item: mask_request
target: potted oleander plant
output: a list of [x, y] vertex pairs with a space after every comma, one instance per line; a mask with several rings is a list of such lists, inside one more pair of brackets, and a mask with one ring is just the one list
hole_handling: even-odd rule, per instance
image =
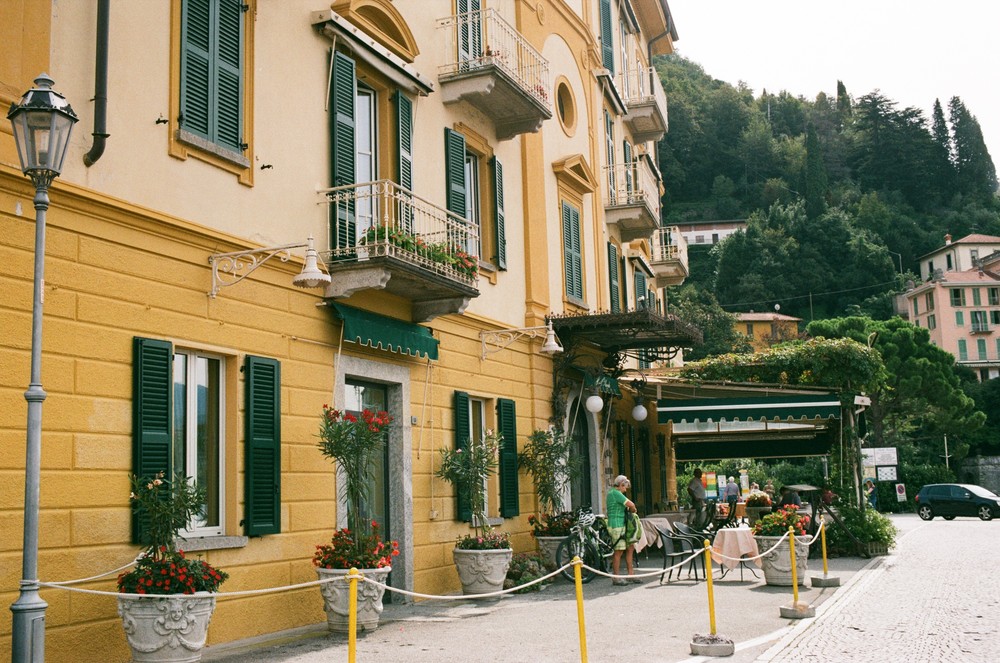
[[470, 439], [464, 447], [455, 449], [444, 448], [440, 449], [441, 461], [435, 475], [451, 483], [456, 490], [468, 496], [472, 521], [473, 533], [460, 536], [452, 553], [464, 594], [469, 595], [486, 594], [501, 590], [513, 555], [508, 533], [492, 528], [489, 524], [486, 512], [486, 480], [497, 471], [499, 449], [502, 441], [502, 434], [488, 429], [482, 440], [477, 442]]
[[754, 538], [762, 555], [761, 561], [766, 583], [770, 585], [792, 586], [792, 569], [789, 538], [783, 538], [791, 529], [794, 533], [795, 537], [796, 571], [798, 584], [804, 584], [809, 552], [809, 542], [806, 534], [810, 521], [810, 517], [799, 513], [796, 505], [787, 505], [763, 516], [753, 527]]
[[377, 523], [366, 516], [364, 509], [370, 498], [369, 492], [377, 461], [382, 455], [386, 436], [394, 420], [387, 412], [365, 409], [358, 415], [324, 406], [319, 435], [319, 449], [324, 456], [334, 461], [342, 478], [341, 504], [346, 510], [347, 527], [334, 532], [330, 542], [316, 546], [313, 561], [319, 580], [329, 580], [320, 586], [330, 632], [345, 632], [349, 631], [349, 583], [346, 579], [352, 568], [380, 584], [359, 582], [357, 596], [357, 630], [371, 631], [377, 628], [383, 608], [384, 586], [392, 569], [392, 558], [399, 554], [397, 541], [382, 540]]
[[229, 575], [201, 559], [191, 558], [176, 546], [176, 537], [204, 510], [205, 489], [192, 485], [182, 473], [168, 479], [162, 472], [152, 477], [130, 476], [130, 503], [141, 525], [140, 536], [146, 547], [133, 568], [118, 575], [118, 608], [133, 661], [140, 663], [176, 662], [193, 663], [201, 660], [210, 620], [216, 604], [215, 593]]
[[528, 436], [528, 440], [518, 457], [518, 465], [532, 476], [541, 513], [539, 517], [532, 515], [528, 521], [540, 550], [546, 559], [554, 563], [559, 544], [570, 533], [569, 529], [573, 522], [573, 514], [562, 510], [565, 491], [568, 483], [579, 474], [579, 462], [570, 456], [571, 440], [564, 433], [551, 430], [535, 430]]

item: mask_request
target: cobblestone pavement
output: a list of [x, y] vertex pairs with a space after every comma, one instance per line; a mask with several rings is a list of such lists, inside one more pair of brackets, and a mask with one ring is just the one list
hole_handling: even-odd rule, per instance
[[852, 580], [835, 599], [818, 609], [816, 619], [804, 622], [755, 660], [759, 663], [778, 663], [862, 661], [921, 663], [977, 663], [1000, 660], [1000, 578], [995, 572], [1000, 546], [1000, 521], [984, 522], [963, 517], [949, 522], [938, 518], [926, 523], [911, 515], [895, 518], [904, 531], [892, 556], [886, 557]]

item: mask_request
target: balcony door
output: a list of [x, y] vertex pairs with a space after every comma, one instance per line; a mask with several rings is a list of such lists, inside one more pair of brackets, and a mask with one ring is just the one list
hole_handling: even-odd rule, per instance
[[[386, 540], [391, 538], [390, 523], [389, 500], [389, 450], [388, 439], [386, 439], [381, 452], [377, 456], [374, 470], [370, 478], [368, 501], [363, 507], [365, 517], [378, 523], [382, 538]], [[364, 409], [375, 411], [388, 411], [388, 393], [385, 385], [353, 380], [348, 380], [346, 384], [345, 403], [345, 410], [359, 417]]]
[[[357, 88], [356, 99], [355, 150], [355, 182], [359, 184], [374, 182], [377, 178], [377, 153], [376, 116], [377, 100], [375, 91], [359, 84]], [[356, 204], [356, 219], [357, 239], [363, 236], [366, 231], [376, 223], [378, 215], [373, 186], [358, 186]]]

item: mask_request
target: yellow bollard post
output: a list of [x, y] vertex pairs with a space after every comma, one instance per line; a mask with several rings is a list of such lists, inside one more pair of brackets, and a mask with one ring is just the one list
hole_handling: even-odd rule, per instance
[[826, 540], [824, 516], [820, 514], [821, 544], [823, 563], [823, 572], [825, 578], [828, 574], [828, 566], [827, 553]]
[[352, 567], [348, 575], [349, 585], [349, 613], [348, 630], [349, 634], [348, 649], [348, 663], [355, 663], [356, 659], [356, 643], [357, 611], [357, 584], [359, 575], [357, 569]]
[[582, 560], [576, 555], [573, 559], [576, 598], [580, 644], [581, 663], [587, 663], [588, 657], [587, 652], [586, 633], [584, 611], [581, 568]]
[[798, 587], [797, 568], [795, 542], [794, 528], [789, 525], [789, 543], [792, 581], [793, 589], [793, 607], [798, 606]]
[[708, 592], [708, 603], [710, 626], [710, 635], [716, 635], [716, 626], [714, 602], [713, 580], [711, 549], [709, 541], [706, 539], [704, 542], [707, 588]]

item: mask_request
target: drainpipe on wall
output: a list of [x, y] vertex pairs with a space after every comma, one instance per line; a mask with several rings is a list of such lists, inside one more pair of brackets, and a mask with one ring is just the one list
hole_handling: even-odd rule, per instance
[[94, 124], [94, 142], [89, 152], [84, 155], [83, 159], [85, 166], [90, 167], [100, 159], [104, 152], [109, 135], [106, 131], [107, 107], [109, 20], [109, 8], [110, 0], [98, 0], [95, 65]]

